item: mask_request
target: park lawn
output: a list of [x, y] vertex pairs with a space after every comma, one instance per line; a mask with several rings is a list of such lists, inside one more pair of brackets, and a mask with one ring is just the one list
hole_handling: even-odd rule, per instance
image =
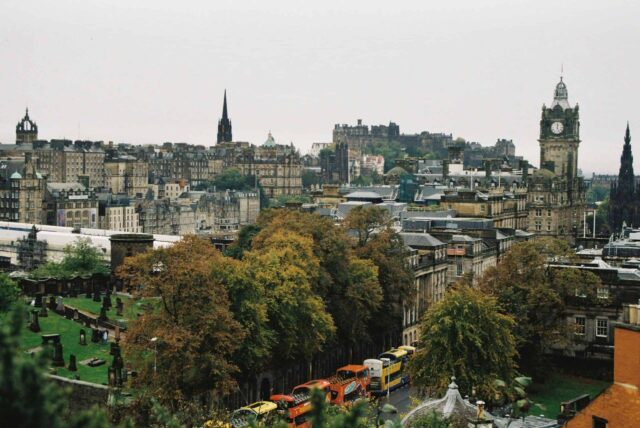
[[592, 399], [611, 384], [608, 382], [562, 374], [558, 373], [553, 375], [545, 384], [537, 384], [532, 387], [533, 391], [528, 396], [533, 402], [542, 406], [534, 405], [530, 412], [538, 416], [543, 415], [550, 418], [555, 418], [560, 411], [560, 403], [566, 401], [570, 400], [584, 394], [589, 394]]
[[[91, 330], [74, 321], [64, 318], [49, 309], [47, 317], [39, 318], [41, 331], [37, 333], [31, 332], [26, 326], [21, 332], [20, 343], [22, 351], [26, 351], [41, 346], [42, 342], [41, 335], [59, 333], [61, 337], [65, 367], [57, 367], [53, 369], [57, 375], [73, 379], [77, 375], [84, 381], [101, 384], [106, 384], [108, 380], [108, 367], [112, 361], [113, 357], [109, 355], [110, 344], [91, 343]], [[90, 367], [79, 363], [93, 357], [104, 359], [107, 363], [98, 367]], [[67, 368], [70, 354], [76, 355], [78, 372], [70, 372]], [[86, 333], [87, 345], [82, 347], [79, 343], [79, 331], [84, 328]]]

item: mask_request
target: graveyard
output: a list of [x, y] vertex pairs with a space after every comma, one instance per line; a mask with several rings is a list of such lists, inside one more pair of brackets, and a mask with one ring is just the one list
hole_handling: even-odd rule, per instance
[[25, 301], [28, 314], [28, 327], [23, 330], [20, 339], [20, 349], [29, 353], [41, 351], [45, 346], [50, 348], [51, 358], [51, 373], [68, 378], [106, 385], [109, 379], [109, 369], [114, 363], [114, 354], [120, 362], [115, 363], [115, 368], [122, 368], [122, 358], [116, 338], [126, 329], [126, 321], [133, 319], [151, 306], [146, 302], [135, 301], [128, 296], [96, 293], [80, 297], [41, 296]]
[[[43, 347], [43, 335], [54, 335], [59, 334], [59, 340], [62, 345], [62, 358], [65, 365], [60, 367], [51, 366], [52, 373], [69, 378], [77, 378], [89, 382], [101, 384], [108, 384], [108, 368], [113, 358], [109, 353], [111, 345], [91, 342], [91, 329], [84, 326], [75, 321], [68, 319], [49, 309], [46, 317], [38, 316], [38, 323], [41, 331], [35, 333], [28, 328], [24, 328], [21, 333], [20, 342], [21, 349], [25, 352], [37, 352]], [[92, 367], [82, 362], [94, 358], [105, 360], [104, 364]], [[75, 354], [77, 371], [69, 371], [70, 356]], [[85, 345], [80, 344], [80, 330], [85, 330]]]

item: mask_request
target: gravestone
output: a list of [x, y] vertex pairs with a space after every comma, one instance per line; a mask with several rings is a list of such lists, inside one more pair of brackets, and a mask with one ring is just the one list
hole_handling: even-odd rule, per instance
[[96, 286], [96, 290], [95, 288], [93, 296], [93, 301], [97, 302], [101, 302], [101, 298], [99, 289]]
[[52, 361], [52, 365], [56, 367], [64, 367], [65, 363], [64, 364], [63, 349], [62, 343], [58, 341], [57, 343], [54, 343], [54, 351]]
[[122, 380], [123, 384], [127, 382], [128, 378], [128, 369], [123, 367], [122, 372]]
[[55, 311], [56, 309], [56, 298], [53, 296], [49, 296], [49, 300], [48, 305], [49, 309]]
[[86, 364], [91, 367], [97, 367], [106, 364], [106, 361], [103, 359], [97, 358], [93, 358]]
[[50, 343], [57, 344], [55, 343], [60, 343], [60, 334], [45, 334], [41, 336], [42, 340], [42, 345], [45, 346], [49, 344]]
[[58, 296], [56, 299], [56, 312], [63, 315], [65, 310], [64, 304], [63, 301], [64, 300], [62, 296]]
[[75, 321], [79, 321], [80, 316], [79, 315], [79, 311], [77, 309], [73, 309], [73, 320]]
[[80, 329], [79, 340], [79, 344], [83, 346], [86, 346], [86, 333], [84, 329]]
[[102, 306], [100, 310], [100, 314], [98, 318], [99, 321], [105, 321], [108, 319], [107, 314], [107, 308], [103, 306]]
[[88, 316], [87, 315], [84, 319], [86, 328], [87, 327], [90, 328], [92, 327], [92, 318], [91, 318]]
[[118, 316], [122, 316], [123, 314], [123, 306], [124, 306], [122, 301], [118, 296], [116, 299], [116, 315]]
[[76, 358], [77, 357], [73, 354], [71, 354], [69, 358], [69, 362], [68, 369], [70, 371], [77, 371]]
[[119, 344], [115, 342], [111, 342], [110, 345], [110, 355], [115, 356], [115, 355], [120, 353], [120, 348]]
[[64, 316], [65, 318], [69, 320], [73, 320], [74, 314], [74, 309], [68, 308], [70, 307], [65, 307]]
[[109, 366], [111, 367], [108, 367], [108, 384], [110, 387], [114, 387], [117, 386], [116, 375], [116, 371], [114, 367], [113, 366]]
[[111, 298], [109, 294], [105, 295], [102, 301], [102, 306], [109, 310], [112, 306]]
[[101, 340], [101, 336], [100, 331], [96, 328], [92, 328], [92, 335], [91, 342], [95, 343], [99, 343]]
[[42, 301], [43, 297], [41, 293], [37, 293], [39, 294], [36, 294], [34, 302], [34, 307], [40, 308], [41, 306], [42, 308], [43, 303]]
[[31, 313], [31, 321], [29, 326], [29, 330], [36, 333], [41, 331], [41, 329], [39, 325], [38, 312], [37, 310], [32, 310]]
[[39, 312], [39, 317], [48, 317], [48, 311], [46, 305], [42, 305], [42, 307], [40, 311]]

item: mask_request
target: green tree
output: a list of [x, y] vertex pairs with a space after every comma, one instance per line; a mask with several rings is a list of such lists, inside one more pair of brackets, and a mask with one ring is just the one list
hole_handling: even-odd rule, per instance
[[222, 191], [227, 190], [246, 190], [254, 188], [255, 183], [249, 181], [247, 176], [243, 175], [239, 169], [235, 168], [227, 168], [215, 177], [212, 183], [217, 189]]
[[378, 282], [382, 292], [382, 302], [369, 324], [369, 330], [380, 337], [389, 337], [397, 333], [401, 328], [404, 304], [411, 301], [414, 297], [414, 275], [408, 260], [408, 252], [400, 235], [390, 227], [386, 228], [369, 237], [366, 244], [355, 249], [358, 257], [371, 261], [378, 269]]
[[8, 311], [12, 304], [18, 300], [20, 293], [20, 289], [16, 283], [7, 275], [3, 273], [0, 273], [0, 313]]
[[262, 241], [262, 246], [246, 254], [244, 259], [250, 280], [260, 284], [266, 290], [268, 306], [268, 317], [271, 327], [276, 334], [276, 342], [273, 349], [279, 360], [294, 360], [298, 357], [310, 362], [314, 354], [323, 349], [325, 343], [333, 337], [335, 328], [332, 317], [326, 310], [323, 300], [314, 292], [312, 287], [319, 270], [319, 260], [313, 255], [312, 240], [291, 231], [282, 230], [272, 234]]
[[493, 397], [496, 391], [494, 383], [496, 379], [514, 379], [516, 366], [514, 360], [516, 354], [515, 341], [512, 331], [516, 324], [512, 317], [498, 312], [495, 299], [465, 285], [461, 284], [446, 294], [443, 300], [433, 305], [425, 314], [420, 326], [421, 346], [410, 366], [413, 382], [422, 389], [429, 389], [440, 394], [445, 391], [452, 375], [456, 376], [456, 382], [464, 393], [471, 393], [471, 389], [475, 387], [479, 397]]
[[[351, 238], [346, 234], [346, 229], [335, 225], [331, 219], [313, 214], [289, 210], [268, 210], [261, 213], [258, 223], [262, 231], [254, 237], [252, 244], [254, 249], [259, 250], [267, 249], [265, 243], [269, 237], [282, 231], [290, 231], [311, 239], [313, 254], [319, 263], [312, 279], [312, 289], [325, 303], [337, 327], [337, 340], [344, 344], [352, 345], [354, 336], [363, 341], [368, 338], [368, 331], [363, 329], [374, 314], [380, 300], [381, 288], [377, 282], [365, 280], [377, 276], [375, 263], [359, 263], [360, 258], [353, 251]], [[356, 293], [360, 293], [359, 299], [351, 304], [352, 296]], [[353, 319], [359, 320], [354, 326]]]
[[31, 277], [42, 278], [50, 277], [59, 278], [69, 278], [77, 276], [90, 276], [94, 274], [101, 274], [108, 275], [110, 271], [105, 261], [103, 252], [98, 248], [94, 246], [89, 238], [79, 238], [72, 244], [67, 245], [64, 249], [64, 256], [62, 262], [49, 262], [39, 267], [31, 273]]
[[578, 269], [554, 267], [550, 264], [571, 260], [572, 252], [566, 242], [550, 238], [539, 238], [532, 241], [518, 243], [510, 249], [496, 267], [487, 270], [479, 281], [480, 289], [495, 298], [502, 312], [519, 321], [513, 329], [520, 357], [519, 365], [523, 371], [543, 380], [550, 373], [548, 360], [545, 351], [553, 345], [566, 343], [569, 327], [566, 322], [565, 313], [568, 299], [584, 296], [580, 302], [584, 304], [596, 301], [596, 292], [600, 282], [599, 278], [589, 271]]
[[241, 325], [234, 319], [225, 285], [213, 272], [213, 267], [225, 264], [224, 256], [208, 241], [194, 236], [187, 236], [170, 247], [153, 250], [126, 259], [117, 274], [135, 290], [135, 295], [158, 299], [158, 310], [146, 312], [129, 326], [124, 344], [128, 358], [139, 372], [134, 384], [147, 388], [151, 394], [173, 409], [177, 408], [181, 401], [190, 401], [212, 391], [220, 397], [236, 388], [233, 376], [238, 369], [230, 359], [246, 334]]

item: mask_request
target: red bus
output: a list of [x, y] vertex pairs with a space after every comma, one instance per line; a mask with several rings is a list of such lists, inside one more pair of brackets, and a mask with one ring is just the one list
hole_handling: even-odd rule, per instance
[[279, 394], [277, 395], [272, 395], [269, 399], [278, 405], [278, 413], [283, 416], [290, 428], [298, 427], [305, 428], [310, 428], [309, 413], [311, 410], [310, 396], [307, 394], [289, 395]]
[[329, 379], [331, 394], [331, 403], [337, 405], [351, 405], [355, 401], [361, 398], [368, 398], [369, 394], [368, 390], [370, 382], [369, 369], [363, 365], [348, 365], [338, 369], [335, 376]]
[[312, 380], [300, 385], [294, 387], [292, 391], [292, 395], [300, 394], [308, 396], [310, 398], [311, 391], [314, 389], [320, 389], [325, 393], [327, 402], [330, 402], [331, 399], [330, 384], [327, 380], [321, 379], [323, 380]]

